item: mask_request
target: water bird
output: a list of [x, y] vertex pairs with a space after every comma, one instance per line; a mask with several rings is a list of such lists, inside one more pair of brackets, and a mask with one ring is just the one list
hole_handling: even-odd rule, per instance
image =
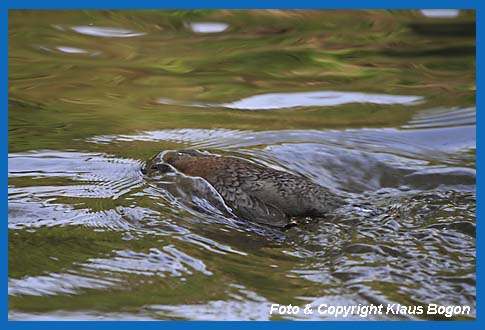
[[204, 153], [194, 150], [183, 150], [161, 154], [148, 162], [143, 171], [147, 174], [169, 171], [171, 166], [186, 175], [203, 178], [213, 186], [236, 215], [244, 219], [277, 227], [285, 227], [294, 223], [294, 218], [317, 217], [324, 217], [344, 204], [343, 199], [325, 187], [319, 185], [304, 177], [257, 164], [242, 158], [231, 156], [221, 156]]

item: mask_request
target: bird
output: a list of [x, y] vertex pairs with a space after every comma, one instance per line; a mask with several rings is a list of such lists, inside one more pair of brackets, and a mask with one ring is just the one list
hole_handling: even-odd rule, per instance
[[148, 162], [143, 171], [147, 174], [155, 172], [166, 172], [171, 167], [188, 176], [204, 178], [218, 192], [235, 215], [243, 219], [275, 227], [287, 227], [294, 223], [295, 218], [318, 217], [325, 217], [333, 211], [345, 204], [343, 198], [334, 193], [327, 188], [317, 184], [305, 177], [267, 167], [236, 156], [222, 156], [205, 153], [195, 150], [181, 150], [164, 153]]

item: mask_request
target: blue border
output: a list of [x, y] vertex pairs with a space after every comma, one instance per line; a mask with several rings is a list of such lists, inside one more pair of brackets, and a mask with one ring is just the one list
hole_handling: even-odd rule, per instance
[[248, 8], [254, 9], [263, 8], [290, 8], [294, 9], [315, 8], [340, 9], [351, 8], [373, 9], [377, 8], [394, 9], [413, 9], [420, 8], [433, 9], [449, 8], [472, 9], [476, 8], [479, 1], [461, 0], [463, 1], [451, 0], [397, 0], [393, 1], [373, 0], [362, 1], [356, 0], [302, 0], [298, 1], [294, 0], [238, 0], [234, 1], [220, 0], [185, 0], [173, 1], [137, 0], [136, 3], [110, 0], [58, 1], [11, 0], [7, 7], [13, 9], [54, 9], [67, 8], [100, 9], [107, 8], [111, 9], [156, 8], [170, 8], [174, 9], [195, 8], [207, 8], [241, 9]]
[[361, 330], [370, 329], [375, 330], [376, 327], [384, 327], [387, 329], [407, 329], [412, 328], [433, 330], [431, 329], [480, 329], [479, 324], [484, 322], [472, 321], [425, 321], [421, 322], [417, 321], [308, 321], [293, 322], [289, 321], [236, 321], [232, 322], [228, 321], [163, 321], [159, 322], [149, 321], [110, 321], [104, 322], [88, 321], [84, 322], [68, 321], [10, 321], [4, 329], [37, 329], [43, 330], [70, 329], [70, 330], [81, 329], [112, 328], [117, 330], [132, 329], [158, 329], [163, 328], [164, 330], [179, 329], [188, 329], [199, 330], [205, 327], [215, 330], [226, 330], [229, 326], [231, 330], [248, 329], [254, 330], [265, 329], [275, 329], [282, 330], [299, 328], [300, 329], [316, 329], [321, 330], [331, 328], [348, 329], [352, 329], [358, 326]]
[[[284, 8], [303, 9], [308, 8], [345, 9], [412, 9], [421, 8], [438, 9], [445, 8], [476, 9], [477, 27], [477, 84], [482, 81], [483, 70], [479, 64], [478, 59], [485, 57], [481, 40], [483, 24], [480, 20], [483, 16], [480, 1], [434, 0], [396, 0], [392, 1], [374, 0], [361, 1], [355, 0], [239, 0], [233, 1], [211, 0], [179, 0], [170, 3], [152, 0], [138, 0], [134, 3], [111, 0], [77, 0], [73, 1], [47, 0], [42, 1], [28, 0], [5, 0], [0, 2], [1, 11], [0, 22], [2, 31], [1, 42], [3, 58], [1, 87], [5, 94], [3, 104], [1, 121], [2, 129], [1, 150], [5, 160], [0, 164], [3, 173], [1, 180], [3, 187], [7, 187], [8, 125], [8, 22], [8, 9], [108, 9], [179, 8], [218, 8], [233, 9]], [[162, 327], [166, 329], [199, 329], [206, 326], [217, 330], [229, 327], [236, 329], [255, 329], [270, 328], [287, 329], [295, 327], [309, 329], [320, 329], [329, 327], [350, 328], [357, 326], [364, 330], [382, 326], [393, 329], [415, 328], [428, 329], [460, 329], [464, 328], [485, 329], [481, 310], [484, 305], [481, 299], [483, 290], [481, 285], [477, 282], [477, 321], [438, 322], [434, 321], [420, 322], [407, 321], [395, 322], [386, 321], [354, 322], [230, 322], [195, 322], [179, 321], [157, 322], [119, 322], [115, 321], [99, 322], [90, 321], [80, 322], [60, 321], [56, 322], [28, 321], [8, 321], [8, 262], [7, 258], [8, 240], [7, 220], [8, 216], [7, 189], [2, 192], [3, 203], [4, 225], [0, 228], [1, 253], [3, 257], [0, 267], [5, 282], [1, 289], [2, 295], [0, 306], [2, 313], [0, 320], [0, 329], [89, 329], [104, 328], [129, 329], [153, 329]], [[481, 112], [477, 110], [477, 169], [483, 162], [479, 146], [482, 142], [481, 123], [483, 122]], [[478, 225], [477, 238], [477, 279], [481, 269], [479, 251], [482, 250], [482, 226]], [[477, 170], [477, 197], [479, 202], [482, 194], [482, 177]], [[484, 206], [478, 203], [477, 208], [477, 218], [483, 213]], [[477, 108], [480, 109], [482, 102], [481, 93], [477, 92]]]
[[[485, 46], [480, 44], [483, 42], [483, 22], [480, 22], [479, 18], [483, 18], [484, 8], [477, 8], [476, 13], [476, 28], [477, 34], [476, 39], [477, 43], [476, 54], [476, 82], [477, 90], [476, 97], [477, 109], [479, 109], [483, 103], [483, 93], [480, 93], [478, 87], [479, 83], [482, 82], [483, 71], [482, 66], [478, 64], [478, 58], [484, 58], [485, 54], [484, 49]], [[478, 152], [479, 147], [482, 143], [483, 137], [481, 130], [483, 126], [484, 119], [481, 119], [483, 116], [480, 111], [477, 111], [477, 124], [476, 133], [477, 131], [476, 143], [477, 151], [476, 155], [477, 177], [476, 175], [477, 209], [476, 213], [477, 219], [483, 212], [484, 204], [479, 203], [482, 194], [483, 180], [479, 170], [480, 165], [483, 164], [483, 153]], [[478, 280], [478, 276], [481, 272], [482, 267], [479, 261], [484, 259], [479, 259], [480, 253], [478, 252], [483, 250], [483, 245], [482, 241], [483, 235], [483, 226], [478, 226], [476, 234], [477, 243], [476, 247], [477, 249], [476, 270], [477, 278], [476, 291], [477, 303], [476, 307], [477, 311], [477, 323], [483, 324], [483, 312], [480, 320], [479, 316], [479, 312], [485, 304], [478, 304], [483, 300], [479, 299], [484, 291]]]
[[[2, 316], [0, 319], [0, 327], [3, 327], [3, 324], [8, 318], [8, 234], [7, 221], [8, 223], [8, 192], [6, 188], [8, 185], [8, 167], [7, 163], [8, 155], [8, 106], [7, 102], [8, 98], [8, 36], [7, 32], [8, 28], [8, 12], [2, 9], [0, 16], [0, 24], [2, 32], [0, 36], [1, 40], [2, 53], [1, 77], [0, 82], [5, 98], [3, 104], [0, 123], [1, 127], [1, 135], [0, 146], [2, 155], [4, 155], [4, 162], [0, 162], [1, 170], [1, 185], [6, 190], [0, 190], [3, 202], [1, 206], [4, 217], [3, 224], [0, 228], [0, 238], [1, 246], [0, 255], [2, 256], [0, 266], [2, 276], [4, 283], [1, 287], [1, 291], [0, 308], [2, 312]], [[3, 8], [4, 5], [0, 4]]]

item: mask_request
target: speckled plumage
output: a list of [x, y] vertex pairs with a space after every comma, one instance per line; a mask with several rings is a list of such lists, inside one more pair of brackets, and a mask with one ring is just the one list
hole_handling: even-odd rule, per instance
[[342, 199], [323, 187], [314, 183], [306, 178], [259, 165], [240, 158], [232, 157], [222, 157], [204, 154], [193, 151], [181, 151], [164, 155], [164, 161], [186, 175], [204, 178], [217, 190], [236, 215], [246, 219], [281, 227], [288, 225], [291, 217], [324, 216], [343, 204]]

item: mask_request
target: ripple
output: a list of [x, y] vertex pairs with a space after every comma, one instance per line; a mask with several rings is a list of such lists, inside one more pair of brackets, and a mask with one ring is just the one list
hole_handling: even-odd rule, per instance
[[76, 294], [82, 289], [102, 289], [114, 286], [116, 283], [110, 280], [96, 278], [92, 278], [66, 273], [52, 273], [48, 275], [34, 276], [27, 276], [21, 279], [9, 279], [8, 284], [8, 295], [11, 296], [25, 295], [36, 296], [40, 296], [64, 294]]
[[230, 291], [229, 298], [224, 300], [211, 300], [206, 303], [194, 304], [160, 305], [149, 305], [143, 310], [158, 317], [166, 319], [166, 317], [190, 320], [229, 320], [233, 321], [242, 320], [269, 320], [271, 316], [268, 312], [267, 308], [262, 308], [262, 306], [270, 306], [271, 302], [264, 297], [240, 285], [230, 284], [225, 284], [226, 292]]
[[174, 129], [172, 130], [150, 131], [131, 135], [127, 134], [123, 135], [107, 135], [95, 136], [87, 139], [88, 142], [103, 144], [108, 144], [114, 142], [120, 142], [143, 141], [149, 142], [160, 141], [185, 142], [216, 141], [224, 140], [225, 139], [238, 134], [239, 130], [221, 129]]
[[218, 300], [216, 301], [212, 301], [206, 304], [182, 305], [155, 305], [147, 306], [148, 310], [161, 318], [180, 318], [185, 320], [212, 321], [218, 321], [223, 320], [232, 321], [263, 320], [269, 320], [270, 316], [267, 309], [260, 306], [270, 306], [270, 303], [246, 301], [222, 300]]
[[107, 320], [113, 320], [122, 321], [120, 320], [131, 321], [138, 320], [142, 321], [153, 320], [149, 315], [134, 314], [117, 312], [111, 312], [91, 310], [84, 310], [70, 311], [58, 310], [41, 313], [37, 312], [33, 313], [9, 309], [8, 314], [8, 320], [38, 321], [69, 321], [90, 320], [94, 321]]
[[247, 253], [238, 251], [227, 245], [222, 244], [208, 238], [195, 234], [188, 234], [176, 238], [193, 244], [198, 245], [211, 252], [224, 255], [228, 253], [232, 253], [244, 256], [247, 256]]
[[[404, 125], [402, 129], [388, 128], [374, 129], [320, 130], [288, 130], [266, 131], [235, 130], [219, 129], [183, 129], [151, 131], [130, 135], [104, 135], [88, 138], [89, 142], [101, 144], [137, 141], [149, 141], [153, 142], [168, 141], [186, 144], [189, 148], [206, 149], [235, 150], [244, 152], [243, 148], [252, 148], [264, 146], [268, 147], [281, 144], [310, 144], [325, 149], [330, 147], [334, 148], [342, 154], [347, 153], [351, 150], [358, 150], [376, 157], [387, 157], [384, 155], [395, 155], [399, 157], [392, 160], [395, 164], [416, 164], [416, 161], [435, 161], [440, 163], [458, 165], [475, 164], [475, 157], [465, 152], [476, 149], [475, 111], [471, 108], [444, 112], [423, 112], [417, 115], [411, 120], [409, 125]], [[297, 152], [298, 146], [293, 147]]]
[[411, 128], [415, 129], [420, 128], [449, 127], [455, 126], [472, 125], [476, 124], [476, 107], [471, 107], [469, 108], [433, 109], [419, 112], [413, 116], [410, 122], [406, 125], [400, 126], [403, 128]]
[[10, 153], [8, 163], [10, 184], [8, 189], [9, 199], [8, 205], [9, 217], [9, 228], [14, 229], [33, 227], [80, 224], [97, 227], [128, 230], [131, 226], [130, 222], [136, 222], [143, 218], [150, 218], [158, 213], [141, 207], [116, 205], [113, 201], [130, 194], [145, 185], [139, 170], [141, 162], [127, 159], [120, 159], [97, 153], [66, 152], [42, 150], [20, 153]]
[[[473, 55], [475, 23], [474, 14], [454, 9], [446, 11], [426, 10], [390, 15], [334, 15], [325, 22], [325, 31], [314, 28], [321, 19], [316, 12], [277, 11], [242, 13], [240, 18], [224, 13], [90, 12], [53, 12], [37, 17], [33, 12], [11, 15], [13, 103], [10, 138], [14, 150], [46, 146], [61, 149], [10, 153], [8, 161], [9, 295], [9, 319], [130, 319], [269, 320], [268, 307], [273, 303], [345, 305], [380, 303], [419, 304], [431, 302], [468, 305], [476, 312], [476, 117]], [[276, 233], [233, 219], [220, 197], [199, 179], [142, 176], [138, 169], [153, 153], [175, 147], [199, 149], [215, 154], [239, 156], [260, 164], [302, 175], [343, 195], [350, 204], [323, 219], [313, 219], [289, 231]], [[274, 317], [278, 319], [331, 319], [316, 314]], [[271, 125], [257, 124], [258, 118], [269, 114], [278, 120]], [[212, 122], [202, 114], [213, 110], [218, 120]], [[367, 112], [378, 120], [361, 125]], [[69, 139], [92, 131], [88, 140]], [[235, 38], [228, 37], [236, 26], [243, 27]], [[151, 103], [161, 97], [169, 97], [157, 106]], [[138, 155], [141, 159], [125, 159], [123, 155]], [[397, 319], [398, 315], [382, 315], [382, 319]], [[111, 126], [99, 124], [111, 116]], [[128, 121], [138, 110], [137, 122]], [[295, 123], [286, 115], [300, 116]], [[325, 122], [327, 111], [332, 120]]]
[[[141, 183], [141, 176], [138, 170], [141, 162], [136, 160], [114, 158], [104, 154], [98, 153], [66, 152], [58, 151], [41, 150], [21, 153], [9, 153], [8, 160], [9, 178], [33, 177], [37, 179], [58, 177], [59, 178], [65, 178], [73, 181], [98, 182], [97, 186], [103, 191], [109, 190], [111, 198], [123, 193], [126, 187], [132, 186]], [[100, 194], [104, 196], [105, 192]]]
[[108, 271], [114, 273], [122, 273], [164, 277], [168, 275], [172, 277], [178, 277], [187, 274], [191, 275], [195, 271], [209, 276], [213, 273], [208, 271], [205, 264], [200, 260], [190, 256], [172, 246], [164, 246], [161, 251], [156, 248], [151, 248], [149, 253], [136, 252], [128, 250], [113, 251], [117, 255], [112, 258], [96, 258], [90, 259], [88, 263], [83, 264], [83, 268], [98, 271]]
[[[429, 113], [425, 119], [432, 128], [406, 129], [366, 129], [337, 131], [297, 130], [264, 131], [260, 132], [236, 130], [212, 130], [194, 129], [154, 131], [133, 135], [93, 137], [90, 141], [96, 143], [103, 143], [133, 141], [163, 141], [167, 139], [185, 144], [190, 148], [203, 149], [215, 149], [252, 159], [267, 166], [305, 176], [324, 186], [348, 192], [360, 193], [366, 191], [375, 191], [386, 188], [399, 189], [440, 189], [475, 190], [476, 175], [474, 167], [476, 157], [468, 151], [475, 149], [475, 125], [453, 126], [456, 121], [451, 119], [447, 121], [450, 127], [443, 126], [445, 122], [438, 115], [439, 125], [433, 125]], [[181, 194], [181, 190], [171, 193], [186, 201], [189, 206], [194, 204], [190, 193]], [[170, 187], [161, 188], [173, 191]]]
[[123, 281], [121, 274], [164, 277], [168, 276], [179, 277], [184, 274], [191, 275], [195, 272], [208, 276], [212, 275], [203, 262], [169, 245], [162, 248], [162, 251], [156, 248], [151, 248], [149, 253], [137, 252], [130, 250], [121, 250], [113, 251], [114, 255], [112, 258], [92, 258], [85, 262], [76, 264], [81, 270], [77, 269], [62, 273], [52, 273], [48, 275], [32, 276], [26, 276], [20, 279], [10, 278], [8, 284], [8, 295], [13, 296], [25, 295], [38, 296], [69, 294], [77, 294], [84, 289], [94, 289], [101, 290], [121, 285]]
[[[476, 198], [474, 193], [449, 191], [439, 192], [430, 190], [421, 193], [411, 192], [398, 195], [381, 197], [373, 195], [373, 202], [382, 199], [388, 207], [382, 214], [374, 217], [358, 217], [355, 222], [346, 223], [341, 221], [340, 215], [335, 222], [314, 224], [302, 229], [301, 244], [308, 248], [314, 246], [314, 266], [296, 270], [291, 273], [317, 283], [325, 283], [342, 294], [342, 287], [350, 290], [368, 302], [396, 303], [396, 296], [388, 293], [396, 290], [410, 299], [416, 305], [424, 305], [438, 301], [442, 304], [457, 305], [474, 305], [475, 285], [475, 237], [470, 235], [475, 217], [474, 208]], [[459, 221], [466, 218], [470, 221]], [[395, 205], [389, 204], [394, 200]], [[439, 278], [439, 284], [435, 281]]]
[[[78, 225], [115, 231], [128, 231], [135, 230], [141, 233], [145, 232], [140, 228], [135, 227], [136, 224], [154, 219], [159, 219], [159, 215], [157, 211], [139, 207], [114, 207], [108, 203], [105, 210], [94, 210], [88, 207], [81, 207], [75, 204], [71, 205], [66, 202], [62, 203], [55, 198], [30, 193], [28, 197], [20, 198], [17, 196], [9, 196], [8, 207], [8, 229], [14, 229], [37, 228], [69, 225], [74, 226]], [[96, 199], [95, 205], [97, 208], [103, 207], [103, 203]], [[56, 193], [54, 196], [63, 196]]]
[[214, 104], [210, 104], [187, 102], [181, 102], [163, 98], [158, 100], [159, 104], [190, 106], [193, 107], [219, 107], [240, 110], [269, 110], [299, 107], [335, 106], [352, 103], [366, 103], [386, 105], [398, 104], [405, 105], [414, 105], [422, 103], [424, 98], [420, 96], [403, 95], [374, 94], [351, 92], [323, 91], [319, 92], [283, 93], [274, 93], [257, 95], [246, 98], [230, 103]]

